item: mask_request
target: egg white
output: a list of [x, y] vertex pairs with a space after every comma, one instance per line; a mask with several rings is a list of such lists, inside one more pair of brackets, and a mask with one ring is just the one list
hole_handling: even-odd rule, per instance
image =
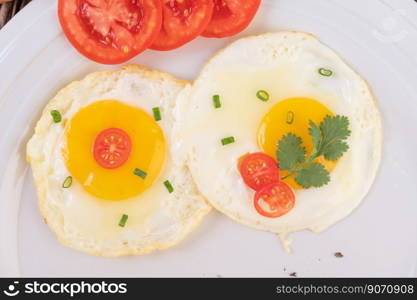
[[[186, 159], [198, 188], [213, 206], [234, 220], [249, 227], [278, 233], [285, 237], [287, 233], [307, 229], [320, 232], [347, 216], [361, 203], [374, 181], [381, 158], [382, 130], [380, 114], [373, 96], [366, 82], [355, 72], [334, 52], [310, 34], [298, 32], [278, 32], [245, 38], [234, 42], [209, 61], [192, 87], [186, 89], [176, 109], [176, 139], [182, 141], [176, 145], [175, 151]], [[331, 174], [331, 182], [323, 187], [296, 191], [296, 205], [288, 214], [278, 218], [268, 218], [261, 215], [255, 210], [253, 203], [254, 191], [245, 185], [237, 168], [237, 162], [244, 154], [262, 151], [257, 142], [257, 131], [264, 116], [279, 101], [294, 97], [303, 97], [315, 99], [325, 105], [335, 114], [346, 115], [349, 119], [352, 133], [348, 141], [350, 148], [339, 161]], [[268, 102], [259, 101], [255, 95], [258, 90], [267, 90], [271, 96]], [[237, 141], [233, 144], [222, 146], [219, 140], [233, 135]], [[221, 109], [214, 109], [212, 99], [215, 94], [220, 95], [222, 104]], [[330, 78], [318, 74], [318, 68], [330, 69], [335, 73]]]
[[[32, 166], [34, 180], [37, 186], [40, 211], [46, 222], [56, 234], [60, 242], [68, 246], [93, 255], [112, 257], [124, 255], [140, 255], [174, 246], [199, 224], [203, 216], [209, 212], [210, 207], [198, 191], [184, 162], [174, 158], [170, 150], [173, 143], [172, 130], [174, 119], [172, 114], [176, 99], [188, 82], [176, 79], [168, 74], [149, 70], [139, 66], [131, 65], [116, 71], [104, 71], [91, 74], [80, 81], [73, 82], [62, 90], [47, 104], [37, 125], [33, 136], [27, 146], [27, 157]], [[81, 108], [94, 102], [108, 99], [118, 100], [129, 105], [140, 108], [152, 115], [152, 107], [161, 107], [162, 120], [158, 123], [164, 133], [168, 147], [167, 158], [160, 175], [150, 188], [142, 194], [127, 200], [115, 201], [99, 199], [86, 192], [74, 178], [71, 188], [62, 189], [63, 180], [69, 175], [61, 150], [65, 147], [65, 130], [70, 120]], [[60, 124], [53, 123], [50, 113], [53, 108], [60, 111], [63, 120]], [[117, 226], [122, 214], [127, 214], [129, 218], [124, 228]], [[162, 183], [168, 179], [174, 187], [174, 192], [170, 194]]]

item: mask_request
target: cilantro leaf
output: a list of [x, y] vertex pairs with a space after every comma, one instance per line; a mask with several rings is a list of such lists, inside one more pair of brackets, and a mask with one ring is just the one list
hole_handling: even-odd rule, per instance
[[310, 120], [309, 123], [310, 127], [309, 129], [309, 133], [312, 138], [313, 144], [313, 146], [316, 151], [319, 149], [320, 149], [320, 145], [322, 137], [322, 133], [320, 127], [316, 125], [313, 121]]
[[324, 155], [325, 159], [334, 161], [341, 157], [343, 153], [347, 151], [349, 147], [343, 140], [345, 140], [349, 137], [351, 133], [349, 129], [349, 119], [345, 116], [340, 116], [338, 115], [333, 117], [328, 115], [327, 114], [323, 121], [321, 122], [320, 127], [322, 138], [320, 147], [317, 152], [318, 156]]
[[301, 163], [305, 161], [306, 152], [305, 148], [301, 146], [302, 142], [301, 138], [291, 133], [286, 134], [278, 143], [278, 149], [276, 153], [279, 162], [279, 166], [281, 170], [291, 170], [295, 168], [297, 164]]
[[342, 141], [337, 141], [327, 145], [323, 150], [323, 155], [326, 160], [334, 161], [342, 157], [345, 151], [346, 152], [349, 148], [349, 147], [347, 143]]
[[316, 187], [320, 187], [325, 185], [330, 182], [330, 177], [329, 173], [322, 164], [313, 162], [308, 165], [297, 172], [297, 176], [295, 177], [295, 181], [304, 188]]
[[322, 143], [324, 147], [329, 144], [336, 140], [344, 140], [349, 137], [351, 133], [349, 129], [349, 120], [346, 116], [342, 116], [338, 115], [333, 117], [327, 114], [326, 116], [320, 125], [320, 129], [322, 133], [323, 138]]

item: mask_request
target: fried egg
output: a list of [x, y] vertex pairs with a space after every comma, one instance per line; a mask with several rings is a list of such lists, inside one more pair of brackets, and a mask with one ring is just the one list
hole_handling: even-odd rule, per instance
[[[27, 157], [32, 167], [34, 180], [37, 186], [40, 211], [46, 222], [63, 244], [93, 255], [112, 257], [124, 255], [140, 255], [174, 246], [198, 225], [204, 215], [209, 212], [210, 207], [197, 190], [185, 162], [175, 158], [171, 149], [174, 142], [172, 132], [174, 119], [173, 112], [176, 99], [188, 82], [175, 79], [170, 75], [132, 65], [116, 71], [104, 71], [91, 74], [80, 81], [73, 82], [58, 93], [47, 105], [27, 146]], [[119, 161], [119, 165], [111, 164]]]
[[[380, 114], [373, 95], [366, 82], [333, 51], [310, 34], [298, 32], [278, 32], [245, 38], [234, 42], [209, 61], [193, 85], [187, 89], [176, 109], [176, 139], [183, 142], [177, 144], [175, 150], [186, 159], [198, 188], [214, 207], [237, 222], [256, 229], [270, 231], [285, 236], [289, 233], [306, 229], [316, 232], [320, 232], [349, 215], [363, 200], [375, 179], [381, 156], [382, 130]], [[239, 160], [248, 153], [264, 152], [275, 158], [278, 142], [282, 136], [290, 132], [302, 138], [303, 144], [309, 154], [313, 148], [308, 129], [310, 120], [318, 124], [327, 116], [343, 115], [349, 118], [351, 134], [347, 141], [350, 149], [337, 161], [321, 161], [330, 173], [330, 183], [322, 187], [303, 189], [290, 177], [284, 181], [293, 188], [296, 199], [293, 209], [281, 217], [269, 218], [258, 213], [254, 207], [254, 191], [245, 184], [238, 169]], [[265, 97], [256, 97], [261, 90]], [[212, 105], [216, 97], [218, 104]], [[325, 70], [324, 74], [320, 74], [320, 70]]]

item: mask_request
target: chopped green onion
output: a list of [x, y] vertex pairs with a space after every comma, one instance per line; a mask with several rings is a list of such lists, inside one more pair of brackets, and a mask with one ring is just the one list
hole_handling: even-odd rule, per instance
[[171, 193], [175, 190], [174, 189], [172, 185], [169, 180], [166, 180], [164, 183], [164, 184], [170, 194]]
[[290, 111], [288, 111], [287, 114], [286, 123], [289, 124], [293, 124], [295, 116], [294, 112]]
[[214, 95], [213, 98], [213, 104], [216, 109], [219, 108], [221, 108], [222, 104], [221, 106], [220, 96], [218, 95]]
[[57, 123], [61, 122], [62, 118], [61, 113], [57, 110], [52, 110], [50, 113], [52, 117], [54, 122]]
[[120, 220], [118, 225], [121, 227], [125, 227], [125, 225], [128, 219], [128, 215], [124, 214], [123, 214]]
[[259, 90], [256, 95], [259, 100], [260, 98], [260, 100], [265, 102], [269, 100], [270, 97], [269, 93], [264, 90]]
[[137, 168], [136, 168], [133, 173], [138, 176], [142, 178], [143, 179], [145, 179], [147, 177], [147, 173]]
[[64, 181], [62, 186], [63, 188], [67, 188], [71, 187], [72, 183], [73, 179], [72, 181], [72, 176], [68, 176]]
[[328, 77], [333, 75], [333, 71], [328, 69], [322, 68], [321, 67], [318, 71], [320, 75]]
[[154, 118], [156, 121], [160, 121], [162, 119], [161, 116], [160, 108], [158, 107], [156, 107], [152, 109], [153, 111]]
[[234, 143], [235, 142], [235, 138], [233, 136], [231, 137], [223, 138], [221, 141], [221, 142], [223, 146]]

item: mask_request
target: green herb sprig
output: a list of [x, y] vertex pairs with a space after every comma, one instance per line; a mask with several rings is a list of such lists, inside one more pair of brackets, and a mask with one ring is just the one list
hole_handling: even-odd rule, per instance
[[287, 133], [278, 143], [278, 148], [276, 153], [279, 164], [281, 170], [288, 170], [290, 173], [282, 178], [282, 180], [295, 175], [295, 181], [304, 188], [319, 187], [326, 185], [330, 182], [330, 175], [323, 164], [314, 161], [321, 156], [330, 161], [335, 161], [342, 157], [345, 152], [349, 149], [346, 139], [350, 136], [351, 132], [349, 129], [349, 119], [345, 116], [338, 115], [333, 117], [327, 114], [319, 126], [312, 121], [309, 122], [309, 134], [312, 138], [313, 148], [309, 156], [306, 155], [306, 150], [302, 145], [302, 139], [292, 133]]

